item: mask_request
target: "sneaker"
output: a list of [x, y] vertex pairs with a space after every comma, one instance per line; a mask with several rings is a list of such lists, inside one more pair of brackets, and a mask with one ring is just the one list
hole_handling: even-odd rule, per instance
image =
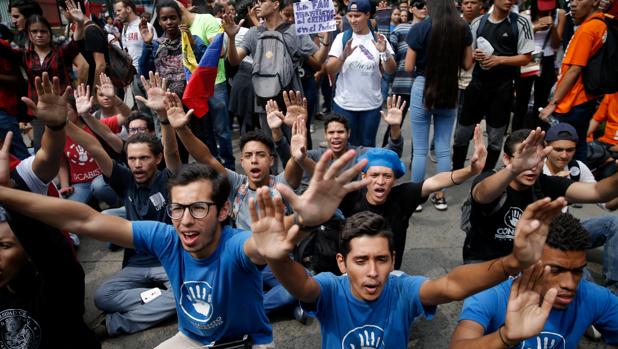
[[435, 194], [432, 194], [431, 197], [431, 201], [435, 208], [440, 211], [444, 211], [448, 209], [448, 206], [445, 197], [438, 198]]
[[301, 306], [296, 306], [294, 309], [293, 314], [294, 318], [302, 324], [305, 325], [307, 325], [309, 318], [308, 314], [303, 310]]
[[110, 337], [106, 327], [106, 314], [102, 312], [93, 320], [93, 321], [88, 324], [94, 333], [96, 338], [100, 341]]
[[312, 123], [310, 126], [310, 133], [315, 133], [316, 129], [315, 131], [315, 127]]
[[423, 206], [420, 204], [416, 207], [415, 212], [421, 212], [423, 210]]
[[80, 246], [80, 241], [79, 237], [75, 234], [73, 233], [69, 233], [69, 237], [71, 241], [72, 242], [74, 247], [77, 248]]

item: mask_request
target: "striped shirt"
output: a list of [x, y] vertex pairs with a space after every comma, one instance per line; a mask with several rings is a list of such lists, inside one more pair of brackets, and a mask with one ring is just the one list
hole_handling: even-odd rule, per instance
[[411, 75], [405, 71], [405, 58], [407, 53], [408, 47], [406, 40], [409, 31], [412, 26], [412, 23], [404, 23], [399, 25], [390, 33], [390, 41], [391, 45], [395, 51], [395, 59], [397, 63], [397, 68], [392, 85], [392, 93], [399, 95], [403, 94], [408, 95], [411, 93], [411, 87], [414, 80]]

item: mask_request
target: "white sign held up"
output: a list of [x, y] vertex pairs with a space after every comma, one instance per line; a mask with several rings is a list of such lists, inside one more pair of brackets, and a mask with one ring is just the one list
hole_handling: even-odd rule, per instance
[[323, 32], [328, 32], [336, 30], [335, 13], [334, 7], [331, 0], [311, 0], [294, 3], [295, 22], [296, 32], [297, 35], [304, 34], [311, 34]]

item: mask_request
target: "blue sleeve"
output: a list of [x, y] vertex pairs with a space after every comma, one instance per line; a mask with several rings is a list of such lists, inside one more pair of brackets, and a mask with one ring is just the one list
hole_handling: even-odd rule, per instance
[[247, 255], [244, 250], [244, 245], [251, 235], [250, 231], [235, 230], [234, 236], [230, 237], [226, 244], [226, 251], [231, 253], [234, 259], [242, 270], [249, 273], [254, 273], [261, 272], [256, 265], [251, 260]]
[[110, 177], [105, 177], [104, 175], [104, 180], [109, 184], [119, 197], [123, 198], [126, 194], [127, 190], [127, 184], [133, 182], [133, 177], [131, 171], [126, 167], [120, 164], [115, 160], [113, 162], [112, 172]]
[[309, 312], [310, 315], [315, 317], [320, 318], [326, 314], [330, 314], [334, 308], [333, 300], [337, 298], [335, 296], [337, 285], [337, 276], [329, 272], [324, 272], [313, 277], [320, 287], [320, 291], [319, 296], [316, 302], [316, 308], [315, 312]]
[[422, 315], [424, 317], [428, 319], [432, 319], [436, 312], [438, 306], [427, 306], [422, 304], [420, 296], [420, 288], [429, 278], [422, 276], [412, 276], [405, 274], [397, 277], [401, 279], [402, 292], [409, 301], [409, 317], [411, 322], [417, 317]]
[[598, 330], [602, 333], [604, 341], [608, 344], [618, 344], [618, 297], [611, 293], [607, 288], [594, 285], [596, 295], [587, 297], [592, 303], [596, 303], [597, 313], [598, 314], [593, 323]]
[[162, 257], [169, 253], [170, 253], [177, 238], [175, 229], [170, 225], [164, 223], [153, 221], [132, 221], [133, 241], [135, 250], [157, 256], [160, 261]]
[[199, 61], [205, 52], [207, 48], [207, 46], [204, 42], [199, 36], [193, 34], [194, 44], [192, 47], [195, 56], [199, 64]]
[[[486, 334], [495, 331], [497, 327], [501, 325], [504, 321], [506, 313], [506, 307], [508, 300], [508, 292], [505, 299], [501, 292], [497, 292], [500, 287], [507, 287], [510, 293], [510, 280], [506, 282], [476, 294], [465, 299], [460, 316], [459, 321], [466, 320], [474, 321], [483, 327]], [[500, 304], [502, 302], [505, 304]]]
[[145, 77], [149, 76], [149, 71], [155, 72], [155, 57], [158, 47], [158, 43], [155, 39], [151, 44], [143, 43], [142, 53], [139, 60], [139, 74]]

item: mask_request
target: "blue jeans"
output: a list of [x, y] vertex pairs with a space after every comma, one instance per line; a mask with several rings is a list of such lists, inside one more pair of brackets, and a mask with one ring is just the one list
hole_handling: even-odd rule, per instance
[[451, 170], [451, 139], [455, 120], [457, 112], [457, 108], [448, 109], [427, 110], [424, 105], [423, 93], [425, 78], [419, 75], [414, 81], [411, 91], [411, 98], [410, 117], [412, 133], [413, 154], [412, 169], [412, 182], [422, 182], [425, 177], [426, 161], [429, 148], [429, 132], [433, 114], [435, 152], [437, 163], [437, 172], [446, 172]]
[[275, 277], [269, 266], [266, 266], [262, 272], [263, 284], [271, 288], [264, 294], [264, 309], [267, 314], [274, 310], [287, 306], [294, 304], [296, 300], [279, 282]]
[[233, 154], [230, 124], [230, 120], [228, 110], [228, 95], [226, 83], [224, 82], [215, 85], [214, 95], [208, 99], [209, 109], [209, 113], [208, 117], [212, 118], [214, 131], [217, 141], [219, 150], [219, 154], [223, 161], [223, 165], [230, 170], [235, 170], [235, 159]]
[[356, 146], [375, 147], [376, 136], [380, 121], [380, 113], [381, 107], [372, 110], [362, 111], [350, 111], [342, 108], [333, 101], [333, 112], [340, 114], [347, 119], [351, 134], [349, 141], [351, 145]]
[[70, 185], [73, 187], [73, 192], [67, 199], [83, 203], [87, 203], [92, 196], [91, 184], [89, 181], [84, 183], [75, 183]]
[[607, 215], [603, 216], [599, 216], [583, 220], [582, 225], [589, 233], [590, 248], [595, 248], [600, 246], [604, 246], [603, 265], [603, 275], [608, 282], [614, 281], [618, 281], [618, 216], [612, 215]]
[[21, 132], [19, 128], [18, 122], [16, 117], [7, 113], [5, 110], [0, 109], [0, 135], [2, 143], [8, 131], [13, 131], [13, 136], [10, 149], [10, 153], [22, 160], [30, 156], [30, 154], [23, 140]]
[[565, 114], [560, 114], [556, 113], [558, 121], [570, 124], [577, 130], [579, 141], [577, 144], [574, 159], [585, 162], [587, 159], [587, 144], [585, 141], [587, 137], [587, 131], [590, 119], [591, 119], [596, 109], [596, 100], [593, 100], [579, 105], [572, 108], [571, 111]]
[[91, 183], [91, 189], [95, 198], [100, 201], [102, 201], [111, 206], [117, 205], [119, 201], [119, 197], [109, 184], [104, 181], [103, 175], [98, 175]]

